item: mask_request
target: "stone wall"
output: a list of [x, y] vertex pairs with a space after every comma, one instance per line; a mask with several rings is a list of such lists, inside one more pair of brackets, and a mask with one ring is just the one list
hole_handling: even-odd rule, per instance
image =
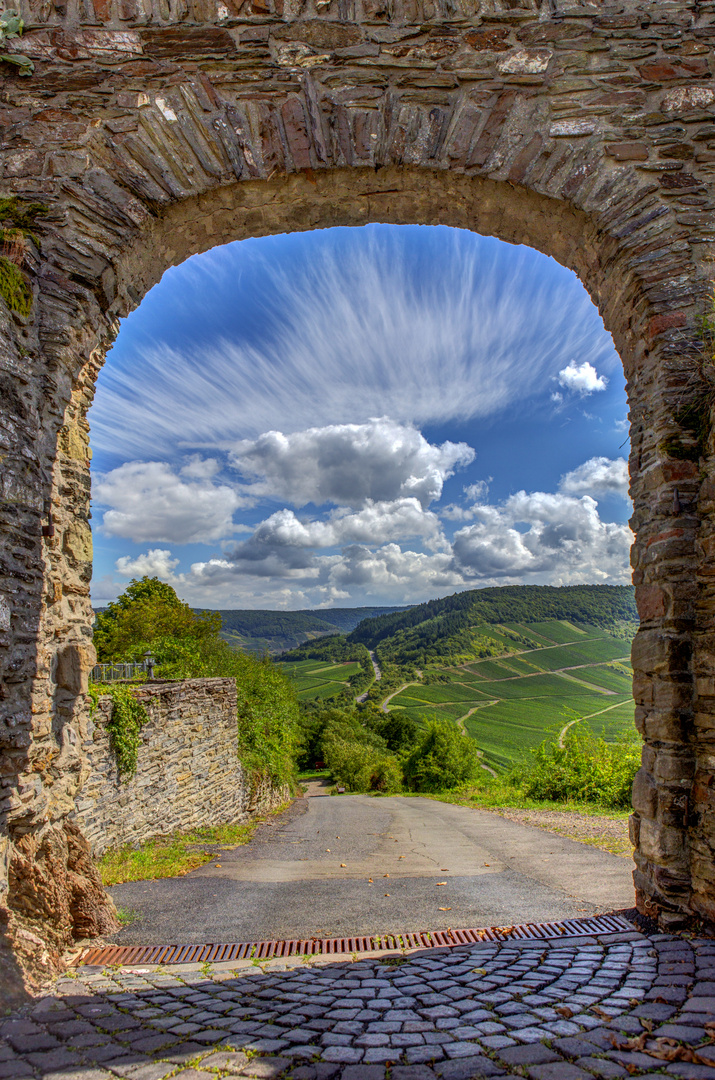
[[94, 855], [126, 843], [138, 843], [160, 834], [246, 820], [253, 813], [270, 809], [286, 799], [288, 791], [272, 788], [254, 789], [237, 756], [236, 685], [233, 679], [214, 678], [145, 684], [135, 695], [145, 707], [151, 720], [142, 728], [136, 775], [120, 780], [106, 725], [111, 716], [111, 697], [100, 698], [98, 707], [87, 726], [87, 736], [81, 747], [89, 772], [77, 796], [72, 819], [86, 838]]
[[[3, 653], [0, 704], [0, 917], [14, 942], [27, 927], [12, 888], [14, 862], [32, 879], [32, 868], [73, 858], [66, 824], [86, 771], [87, 672], [93, 661], [88, 410], [99, 370], [118, 324], [169, 266], [220, 243], [291, 230], [381, 222], [453, 225], [535, 247], [575, 270], [597, 305], [623, 362], [630, 408], [634, 547], [631, 561], [642, 625], [632, 650], [637, 723], [644, 740], [643, 765], [634, 794], [633, 832], [639, 905], [672, 926], [697, 913], [715, 920], [715, 447], [708, 409], [712, 399], [700, 327], [713, 276], [715, 193], [715, 0], [301, 0], [20, 0], [28, 31], [14, 46], [33, 58], [36, 72], [26, 79], [0, 63], [1, 194], [45, 206], [19, 256], [34, 297], [29, 319], [0, 306], [0, 536], [0, 647]], [[60, 941], [39, 909], [31, 932]], [[59, 907], [70, 911], [69, 884]]]

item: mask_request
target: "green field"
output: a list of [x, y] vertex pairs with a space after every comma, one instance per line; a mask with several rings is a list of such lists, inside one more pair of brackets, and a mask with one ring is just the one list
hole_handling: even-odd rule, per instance
[[[509, 654], [449, 667], [427, 667], [446, 681], [409, 684], [389, 700], [387, 711], [401, 711], [420, 725], [436, 715], [456, 723], [476, 741], [484, 756], [483, 761], [495, 768], [507, 768], [525, 759], [547, 736], [556, 735], [574, 718], [597, 734], [614, 741], [633, 729], [634, 705], [631, 693], [630, 643], [599, 628], [582, 624], [576, 627], [564, 619], [529, 623], [510, 623], [480, 626], [478, 630], [503, 643]], [[282, 670], [292, 679], [300, 700], [329, 698], [348, 688], [348, 679], [362, 670], [358, 663], [307, 659], [281, 664]], [[405, 682], [416, 677], [407, 674]]]
[[437, 715], [457, 722], [478, 744], [487, 763], [503, 769], [524, 760], [549, 734], [556, 734], [576, 717], [596, 734], [614, 741], [633, 729], [634, 705], [631, 694], [630, 643], [598, 628], [578, 627], [557, 620], [533, 624], [508, 624], [505, 628], [530, 639], [536, 647], [521, 646], [518, 655], [472, 662], [460, 667], [435, 669], [448, 677], [449, 683], [409, 686], [390, 700], [389, 710], [398, 709], [420, 724]]
[[362, 670], [359, 664], [355, 662], [337, 663], [310, 659], [281, 664], [281, 669], [292, 681], [296, 689], [299, 700], [332, 697], [348, 687], [348, 679]]

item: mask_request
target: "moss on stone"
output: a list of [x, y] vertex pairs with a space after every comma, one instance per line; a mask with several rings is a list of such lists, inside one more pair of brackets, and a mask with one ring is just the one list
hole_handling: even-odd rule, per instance
[[20, 200], [15, 196], [0, 196], [0, 240], [4, 243], [13, 242], [18, 231], [25, 237], [33, 241], [39, 249], [40, 242], [34, 231], [36, 227], [36, 219], [48, 213], [49, 209], [45, 204], [33, 201], [29, 202]]
[[16, 312], [24, 318], [29, 316], [32, 305], [32, 292], [29, 284], [24, 274], [15, 263], [5, 256], [0, 256], [0, 294], [10, 310]]

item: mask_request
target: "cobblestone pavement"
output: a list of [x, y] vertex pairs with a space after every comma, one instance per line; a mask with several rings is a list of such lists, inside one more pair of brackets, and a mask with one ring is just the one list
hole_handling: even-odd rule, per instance
[[534, 1080], [584, 1080], [658, 1073], [691, 1080], [715, 1079], [715, 941], [633, 933], [561, 942], [532, 941], [417, 951], [407, 956], [371, 956], [336, 962], [334, 958], [271, 962], [262, 965], [104, 969], [82, 967], [75, 978], [62, 978], [52, 993], [0, 1022], [0, 1080], [50, 1076], [53, 1080], [160, 1080], [177, 1074], [183, 1080], [211, 1080], [234, 1073], [266, 1080], [281, 1076], [298, 1080], [458, 1080], [516, 1074]]

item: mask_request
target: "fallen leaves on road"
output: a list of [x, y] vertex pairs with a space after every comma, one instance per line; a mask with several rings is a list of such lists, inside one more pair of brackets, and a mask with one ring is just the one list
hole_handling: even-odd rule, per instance
[[347, 864], [341, 862], [340, 867], [345, 868]]
[[385, 892], [385, 897], [388, 897], [392, 894], [386, 893]]
[[368, 881], [369, 884], [373, 884], [373, 879], [371, 878], [369, 878]]
[[449, 872], [449, 868], [440, 868], [440, 872]]
[[453, 909], [450, 907], [439, 907], [439, 910], [442, 911], [448, 911]]
[[640, 1035], [621, 1042], [615, 1034], [610, 1039], [615, 1049], [625, 1051], [637, 1051], [659, 1060], [670, 1062], [681, 1061], [706, 1066], [713, 1068], [715, 1064], [712, 1059], [701, 1055], [691, 1047], [684, 1045], [673, 1038], [661, 1037], [656, 1038], [654, 1046], [648, 1047], [645, 1042], [649, 1039], [649, 1033], [645, 1031]]
[[613, 1018], [611, 1013], [609, 1013], [602, 1009], [598, 1006], [592, 1006], [591, 1011], [601, 1019], [609, 1021]]
[[438, 882], [434, 884], [437, 886], [444, 886], [448, 883], [445, 881], [443, 882]]
[[480, 975], [484, 975], [487, 973], [485, 968], [476, 968], [472, 969], [472, 973], [475, 973]]
[[387, 873], [382, 876], [385, 878], [389, 878], [389, 873]]
[[574, 1016], [574, 1012], [567, 1006], [554, 1006], [554, 1010], [559, 1014], [566, 1019], [570, 1019]]

